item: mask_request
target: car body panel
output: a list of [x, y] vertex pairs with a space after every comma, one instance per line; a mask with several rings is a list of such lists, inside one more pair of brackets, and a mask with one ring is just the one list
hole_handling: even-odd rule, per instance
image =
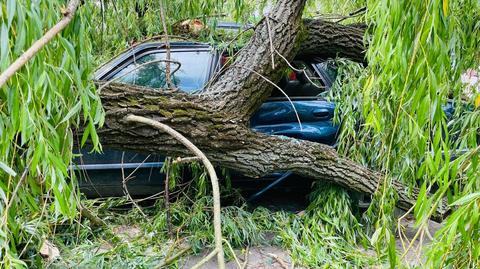
[[[332, 145], [335, 143], [338, 127], [333, 122], [333, 118], [335, 107], [333, 103], [321, 100], [316, 100], [302, 101], [292, 100], [292, 102], [287, 101], [265, 102], [251, 118], [251, 128], [256, 131], [271, 135], [281, 135], [316, 142]], [[297, 118], [297, 112], [300, 123]]]

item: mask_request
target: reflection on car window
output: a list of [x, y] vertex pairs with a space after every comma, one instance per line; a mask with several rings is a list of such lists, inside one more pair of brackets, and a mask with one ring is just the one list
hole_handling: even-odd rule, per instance
[[316, 64], [317, 68], [323, 72], [333, 84], [334, 80], [335, 81], [337, 74], [337, 69], [333, 62], [331, 61], [325, 61]]
[[[179, 62], [181, 65], [179, 69], [171, 75], [172, 81], [177, 88], [189, 92], [196, 90], [201, 89], [206, 82], [209, 63], [211, 55], [209, 51], [171, 51], [171, 61]], [[164, 60], [167, 54], [163, 52], [157, 52], [136, 58], [135, 62], [128, 65], [119, 72], [114, 75], [112, 79], [122, 77], [117, 80], [121, 82], [155, 88], [166, 88], [165, 71], [165, 66], [169, 63], [161, 62], [155, 62], [141, 67], [133, 71], [132, 70], [144, 63], [152, 61]], [[170, 68], [172, 72], [179, 66], [175, 63], [170, 63]]]

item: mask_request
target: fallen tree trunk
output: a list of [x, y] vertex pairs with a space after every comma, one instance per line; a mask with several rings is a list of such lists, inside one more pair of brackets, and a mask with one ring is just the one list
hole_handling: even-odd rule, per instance
[[[125, 118], [130, 114], [141, 115], [167, 124], [187, 137], [207, 155], [216, 165], [232, 169], [252, 177], [260, 177], [275, 171], [292, 171], [296, 174], [316, 179], [328, 181], [362, 193], [373, 194], [382, 180], [382, 175], [354, 162], [340, 157], [332, 147], [318, 143], [279, 136], [271, 136], [251, 131], [248, 126], [229, 114], [222, 111], [213, 111], [209, 106], [210, 101], [175, 91], [153, 91], [147, 88], [122, 84], [113, 84], [104, 88], [101, 95], [106, 114], [105, 126], [98, 132], [105, 147], [144, 152], [165, 154], [171, 156], [185, 156], [189, 154], [181, 145], [165, 134], [149, 127], [129, 123]], [[395, 191], [398, 195], [398, 208], [409, 210], [416, 202], [418, 190], [414, 189], [411, 194], [400, 182], [394, 182]], [[447, 210], [443, 205], [436, 209], [435, 218], [441, 219]]]
[[320, 20], [307, 19], [303, 21], [306, 35], [300, 45], [298, 56], [308, 56], [317, 55], [319, 51], [326, 58], [334, 58], [338, 56], [347, 58], [359, 62], [365, 62], [365, 57], [366, 47], [364, 41], [365, 26], [359, 25], [343, 25], [336, 23]]
[[[169, 136], [153, 128], [127, 122], [126, 117], [130, 114], [134, 114], [167, 124], [185, 136], [206, 154], [209, 159], [219, 166], [229, 168], [250, 176], [259, 177], [275, 171], [292, 171], [297, 174], [315, 179], [328, 181], [362, 193], [373, 194], [384, 179], [382, 175], [347, 159], [339, 157], [334, 149], [322, 144], [285, 137], [265, 135], [251, 131], [248, 125], [250, 117], [271, 93], [273, 87], [269, 81], [278, 81], [286, 65], [284, 58], [291, 61], [297, 53], [307, 55], [319, 51], [331, 56], [339, 54], [363, 62], [364, 49], [362, 29], [332, 24], [319, 20], [301, 21], [301, 15], [306, 0], [280, 0], [270, 14], [258, 24], [251, 40], [240, 52], [231, 65], [206, 89], [198, 94], [191, 95], [175, 90], [156, 90], [130, 85], [112, 83], [103, 87], [100, 94], [106, 114], [105, 125], [98, 132], [104, 147], [144, 152], [159, 153], [171, 156], [185, 156], [189, 153], [176, 141], [172, 140]], [[398, 207], [408, 211], [415, 203], [417, 198], [418, 190], [413, 190], [410, 195], [406, 187], [395, 181], [393, 185], [398, 196]], [[447, 210], [444, 205], [440, 205], [433, 216], [438, 219], [443, 217]]]

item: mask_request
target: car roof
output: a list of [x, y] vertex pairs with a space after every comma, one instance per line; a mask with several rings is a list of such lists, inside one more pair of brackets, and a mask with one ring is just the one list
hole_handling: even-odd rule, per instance
[[247, 29], [253, 26], [254, 25], [248, 24], [240, 24], [233, 22], [227, 22], [221, 21], [216, 23], [216, 28], [220, 29], [237, 30], [243, 29]]

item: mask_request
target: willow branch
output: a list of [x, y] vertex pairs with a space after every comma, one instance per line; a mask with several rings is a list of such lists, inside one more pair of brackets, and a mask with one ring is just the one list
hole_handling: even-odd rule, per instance
[[71, 0], [65, 10], [62, 10], [63, 18], [54, 26], [48, 31], [38, 40], [26, 51], [0, 75], [0, 88], [4, 86], [7, 81], [22, 67], [34, 56], [48, 43], [60, 32], [70, 23], [73, 18], [75, 12], [79, 6], [80, 0]]

